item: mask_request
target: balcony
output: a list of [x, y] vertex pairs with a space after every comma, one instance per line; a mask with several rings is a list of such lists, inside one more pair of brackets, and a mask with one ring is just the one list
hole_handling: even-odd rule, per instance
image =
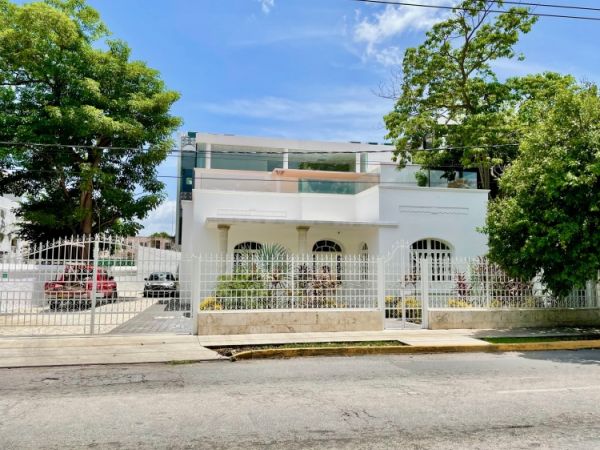
[[407, 187], [449, 188], [472, 189], [478, 189], [477, 176], [477, 172], [468, 170], [455, 171], [449, 175], [447, 170], [422, 169], [420, 165], [409, 165], [402, 169], [398, 170], [396, 164], [381, 164], [378, 169], [381, 184], [386, 186]]
[[283, 193], [304, 193], [350, 195], [354, 195], [379, 184], [379, 175], [375, 173], [361, 173], [287, 169], [276, 169], [271, 172], [209, 169], [196, 169], [195, 176], [195, 189], [212, 190]]

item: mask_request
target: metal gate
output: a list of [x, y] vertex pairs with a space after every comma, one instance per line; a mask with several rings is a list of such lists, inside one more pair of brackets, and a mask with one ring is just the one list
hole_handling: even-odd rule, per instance
[[418, 328], [426, 327], [426, 323], [423, 323], [424, 311], [427, 307], [427, 300], [423, 294], [423, 272], [428, 269], [428, 264], [414, 264], [414, 254], [404, 242], [394, 247], [386, 258], [382, 262], [384, 270], [385, 310], [385, 329]]
[[179, 251], [158, 249], [140, 245], [136, 240], [106, 236], [87, 236], [59, 240], [31, 247], [21, 254], [7, 257], [0, 261], [0, 335], [59, 335], [153, 333], [192, 333], [191, 279], [183, 273], [191, 267], [192, 261], [185, 259]]

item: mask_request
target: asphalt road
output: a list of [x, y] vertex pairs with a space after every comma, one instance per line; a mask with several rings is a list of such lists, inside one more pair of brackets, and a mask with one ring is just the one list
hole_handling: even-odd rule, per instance
[[358, 357], [208, 363], [187, 365], [152, 365], [0, 370], [0, 448], [109, 448], [126, 449], [149, 448], [262, 448], [285, 449], [308, 448], [445, 448], [457, 449], [536, 448], [600, 449], [600, 350], [495, 355], [473, 354]]

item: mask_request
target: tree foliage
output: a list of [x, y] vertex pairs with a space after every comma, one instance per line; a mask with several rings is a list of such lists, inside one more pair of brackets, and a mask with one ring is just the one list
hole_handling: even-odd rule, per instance
[[519, 156], [500, 179], [501, 197], [490, 203], [486, 229], [489, 236], [490, 258], [504, 267], [511, 275], [527, 279], [541, 273], [545, 284], [557, 295], [565, 295], [574, 287], [583, 287], [586, 281], [595, 279], [600, 269], [600, 148], [600, 100], [597, 87], [592, 85], [579, 86], [567, 85], [544, 100], [529, 100], [523, 109], [531, 123], [521, 143]]
[[173, 239], [173, 237], [170, 233], [163, 231], [159, 232], [156, 232], [151, 234], [150, 237], [152, 238], [156, 238]]
[[[427, 167], [456, 166], [478, 169], [484, 188], [490, 188], [490, 169], [511, 160], [516, 154], [513, 106], [513, 92], [507, 84], [498, 80], [491, 66], [495, 60], [515, 58], [514, 47], [522, 33], [528, 33], [537, 19], [527, 14], [528, 9], [519, 7], [507, 8], [503, 14], [495, 15], [489, 11], [502, 6], [502, 2], [491, 2], [487, 0], [463, 0], [448, 18], [436, 24], [426, 35], [425, 42], [418, 47], [407, 49], [403, 58], [400, 92], [393, 111], [384, 117], [389, 137], [395, 141], [397, 161], [402, 166], [411, 159]], [[425, 147], [434, 148], [447, 147], [440, 151], [421, 151]]]
[[18, 214], [21, 221], [21, 235], [33, 242], [73, 234], [107, 231], [135, 235], [141, 227], [139, 221], [163, 200], [163, 184], [157, 179], [156, 166], [165, 159], [172, 144], [170, 137], [181, 121], [168, 113], [179, 94], [167, 90], [157, 71], [142, 62], [130, 60], [131, 51], [123, 41], [107, 39], [108, 31], [96, 12], [82, 0], [53, 0], [17, 5], [7, 0], [0, 0], [0, 140], [18, 143], [42, 143], [48, 146], [12, 144], [0, 146], [0, 192], [25, 196]]

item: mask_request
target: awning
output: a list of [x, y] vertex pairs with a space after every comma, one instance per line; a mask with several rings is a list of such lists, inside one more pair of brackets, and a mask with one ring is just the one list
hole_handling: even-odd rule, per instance
[[395, 228], [399, 225], [393, 222], [371, 222], [349, 221], [321, 220], [304, 220], [280, 218], [252, 217], [207, 217], [205, 223], [209, 226], [225, 225], [244, 224], [273, 224], [297, 226], [324, 226], [347, 227]]

